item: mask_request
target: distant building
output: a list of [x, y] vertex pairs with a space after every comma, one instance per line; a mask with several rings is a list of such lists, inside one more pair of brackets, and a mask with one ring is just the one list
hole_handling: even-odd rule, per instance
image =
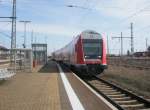
[[150, 45], [147, 50], [149, 53], [150, 51]]
[[134, 55], [136, 57], [150, 57], [150, 51], [146, 51], [142, 52], [135, 52]]
[[0, 46], [0, 59], [7, 59], [9, 56], [9, 49], [3, 46]]

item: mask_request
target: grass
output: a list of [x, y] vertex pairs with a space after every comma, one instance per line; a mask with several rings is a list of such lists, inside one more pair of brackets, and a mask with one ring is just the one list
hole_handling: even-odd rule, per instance
[[6, 80], [0, 80], [0, 85], [2, 85], [5, 81]]
[[128, 89], [133, 91], [138, 94], [144, 96], [148, 98], [150, 98], [150, 69], [149, 71], [147, 70], [138, 70], [129, 68], [121, 67], [113, 66], [109, 66], [109, 69], [105, 71], [106, 72], [102, 75], [100, 76], [103, 78], [115, 83], [116, 84], [120, 86]]

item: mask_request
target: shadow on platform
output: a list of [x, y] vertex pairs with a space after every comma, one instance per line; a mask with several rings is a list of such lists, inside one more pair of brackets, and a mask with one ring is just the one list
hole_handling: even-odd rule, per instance
[[[47, 64], [46, 64], [37, 72], [40, 73], [59, 73], [59, 71], [55, 61], [48, 61]], [[60, 64], [61, 67], [66, 74], [67, 74], [69, 73], [70, 75], [71, 71], [68, 67], [63, 64]]]
[[37, 72], [40, 73], [57, 73], [58, 71], [58, 69], [56, 63], [53, 61], [49, 61]]

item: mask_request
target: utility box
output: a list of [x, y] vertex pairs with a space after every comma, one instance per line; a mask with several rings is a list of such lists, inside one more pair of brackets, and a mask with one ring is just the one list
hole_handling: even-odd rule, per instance
[[33, 58], [33, 67], [35, 67], [37, 65], [43, 65], [47, 63], [47, 44], [41, 44], [35, 43], [37, 44], [32, 44]]

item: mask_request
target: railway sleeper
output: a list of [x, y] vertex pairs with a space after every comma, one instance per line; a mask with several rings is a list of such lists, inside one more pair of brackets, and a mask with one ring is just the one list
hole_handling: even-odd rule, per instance
[[132, 103], [137, 103], [137, 100], [126, 100], [124, 101], [115, 101], [119, 104], [132, 104], [130, 103], [134, 104]]
[[96, 87], [103, 88], [113, 88], [109, 86], [108, 86], [96, 85]]
[[107, 86], [109, 85], [98, 83], [91, 83], [90, 81], [90, 84], [95, 85], [103, 86]]
[[112, 90], [114, 89], [110, 88], [96, 88], [99, 89], [101, 91]]
[[149, 101], [150, 101], [150, 99], [145, 99]]
[[102, 83], [97, 81], [97, 80], [93, 80], [89, 81], [89, 83], [95, 84], [99, 84]]
[[119, 92], [115, 91], [116, 92], [104, 92], [104, 94], [109, 95], [118, 95], [123, 93]]
[[113, 88], [109, 86], [102, 86], [98, 85], [100, 86], [95, 86], [103, 89], [108, 88], [113, 90]]
[[103, 92], [107, 92], [105, 93], [110, 92], [116, 92], [118, 91], [113, 89], [111, 90], [100, 90]]
[[126, 108], [140, 108], [145, 107], [145, 105], [140, 103], [141, 104], [137, 103], [139, 104], [133, 104], [123, 105], [125, 104], [121, 105], [121, 107]]
[[116, 101], [127, 100], [131, 100], [131, 97], [126, 96], [126, 97], [115, 98], [111, 98]]
[[93, 81], [89, 81], [89, 83], [96, 85], [94, 84], [99, 85], [110, 86], [108, 84], [95, 80]]
[[117, 97], [123, 97], [127, 95], [125, 94], [114, 94], [110, 95], [107, 95], [107, 96], [112, 98]]
[[150, 108], [145, 108], [143, 109], [138, 109], [141, 110], [150, 110]]
[[101, 83], [96, 83], [90, 82], [90, 84], [95, 85], [105, 86], [109, 86], [108, 85]]

